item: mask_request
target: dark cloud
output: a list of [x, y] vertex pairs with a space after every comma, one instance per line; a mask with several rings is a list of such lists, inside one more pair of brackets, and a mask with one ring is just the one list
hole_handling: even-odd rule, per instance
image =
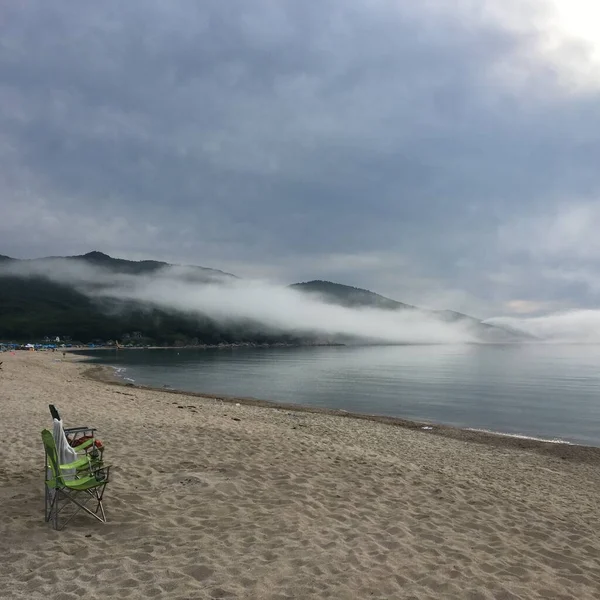
[[[594, 207], [600, 185], [596, 167], [600, 151], [599, 87], [578, 72], [589, 63], [586, 46], [564, 37], [557, 51], [545, 51], [544, 6], [534, 3], [490, 3], [497, 11], [476, 13], [464, 2], [442, 11], [437, 3], [341, 0], [306, 3], [267, 0], [145, 2], [43, 2], [39, 0], [3, 6], [0, 42], [0, 193], [6, 218], [0, 221], [1, 253], [25, 256], [79, 252], [95, 248], [118, 255], [190, 262], [281, 279], [336, 278], [415, 302], [451, 302], [453, 307], [493, 313], [511, 300], [560, 302], [582, 307], [595, 303], [597, 292], [588, 285], [597, 258], [566, 253], [558, 257], [532, 248], [539, 236], [515, 243], [511, 236], [528, 237], [527, 231], [573, 201]], [[566, 280], [564, 273], [583, 273], [587, 280]]]

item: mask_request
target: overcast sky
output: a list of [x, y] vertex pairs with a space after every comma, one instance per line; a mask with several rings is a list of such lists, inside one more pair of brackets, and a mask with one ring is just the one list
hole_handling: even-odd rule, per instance
[[1, 3], [0, 13], [0, 253], [22, 258], [83, 253], [94, 249], [125, 258], [147, 258], [219, 268], [244, 277], [259, 277], [285, 283], [320, 278], [368, 288], [402, 301], [475, 313], [482, 317], [599, 306], [600, 295], [600, 7], [584, 0], [314, 0], [177, 0], [29, 1]]

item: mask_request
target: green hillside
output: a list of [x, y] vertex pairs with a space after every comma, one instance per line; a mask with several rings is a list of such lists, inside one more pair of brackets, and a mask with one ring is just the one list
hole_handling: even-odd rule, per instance
[[410, 309], [417, 309], [414, 306], [393, 300], [367, 290], [322, 280], [314, 280], [312, 281], [293, 284], [289, 287], [298, 291], [320, 297], [326, 301], [351, 308], [366, 307], [385, 309], [389, 310]]
[[[240, 322], [233, 325], [224, 325], [204, 316], [193, 317], [136, 304], [105, 300], [96, 301], [68, 286], [53, 282], [43, 277], [20, 277], [0, 273], [0, 340], [28, 341], [58, 336], [82, 342], [132, 339], [139, 343], [171, 344], [182, 343], [216, 344], [223, 343], [271, 343], [282, 341], [293, 343], [298, 340], [292, 336], [265, 331], [259, 325], [248, 322]], [[155, 261], [131, 261], [112, 258], [97, 251], [85, 255], [53, 259], [73, 261], [89, 265], [106, 267], [116, 273], [125, 274], [150, 274], [170, 265]], [[206, 282], [235, 276], [220, 271], [201, 267], [193, 267], [185, 276], [193, 275], [194, 280]], [[29, 263], [2, 256], [1, 265]]]
[[291, 288], [302, 292], [327, 302], [351, 308], [373, 308], [389, 310], [413, 310], [447, 323], [455, 323], [467, 326], [483, 341], [490, 342], [513, 342], [532, 338], [527, 334], [497, 326], [487, 324], [476, 318], [459, 312], [448, 310], [426, 310], [382, 296], [368, 290], [322, 280], [315, 280], [307, 282], [292, 284]]
[[[112, 300], [94, 300], [69, 285], [57, 283], [39, 275], [26, 277], [18, 276], [9, 268], [35, 265], [44, 268], [46, 259], [23, 261], [0, 255], [0, 340], [29, 341], [58, 336], [82, 342], [116, 340], [140, 344], [171, 344], [306, 343], [337, 341], [320, 339], [316, 336], [290, 334], [282, 331], [267, 330], [263, 324], [241, 319], [227, 325], [203, 315], [193, 316], [135, 303]], [[319, 297], [323, 301], [352, 308], [367, 307], [389, 310], [420, 310], [413, 306], [393, 300], [366, 290], [326, 281], [311, 281], [291, 285], [292, 290]], [[68, 257], [53, 257], [52, 261], [76, 262], [84, 266], [102, 267], [116, 274], [139, 275], [150, 275], [172, 265], [156, 261], [132, 261], [114, 258], [99, 252], [91, 252], [85, 255]], [[492, 341], [512, 341], [519, 336], [481, 322], [471, 317], [450, 311], [425, 311], [446, 321], [465, 321], [484, 337]], [[180, 273], [183, 278], [199, 283], [223, 281], [236, 276], [205, 267], [188, 267]]]

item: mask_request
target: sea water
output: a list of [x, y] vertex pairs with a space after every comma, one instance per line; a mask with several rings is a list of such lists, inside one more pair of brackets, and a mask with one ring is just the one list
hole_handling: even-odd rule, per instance
[[132, 383], [233, 396], [251, 397], [285, 403], [293, 403], [402, 418], [546, 439], [600, 446], [600, 345], [525, 344], [521, 345], [462, 345], [335, 347], [190, 349], [97, 351], [90, 360], [116, 367], [120, 377]]

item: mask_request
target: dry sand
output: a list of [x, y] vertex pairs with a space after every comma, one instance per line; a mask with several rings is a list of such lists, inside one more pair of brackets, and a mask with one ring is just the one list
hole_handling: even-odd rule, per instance
[[[454, 598], [458, 599], [571, 598], [580, 600], [600, 597], [600, 454], [597, 449], [557, 446], [520, 442], [443, 430], [423, 431], [380, 422], [223, 402], [219, 400], [113, 385], [84, 377], [86, 366], [74, 355], [23, 352], [3, 355], [0, 375], [0, 598], [5, 599], [70, 599], [145, 598], [191, 599], [217, 598], [272, 599]], [[58, 533], [44, 523], [41, 429], [52, 425], [47, 404], [56, 403], [67, 425], [96, 425], [115, 471], [106, 495], [107, 525], [80, 515]]]

